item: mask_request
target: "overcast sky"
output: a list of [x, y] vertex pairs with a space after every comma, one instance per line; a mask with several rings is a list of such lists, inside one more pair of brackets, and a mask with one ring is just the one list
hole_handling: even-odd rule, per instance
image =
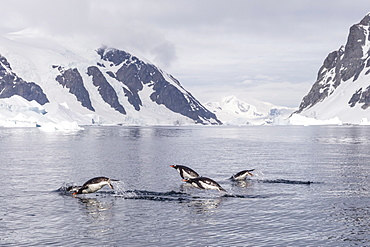
[[261, 100], [284, 106], [297, 107], [316, 79], [317, 73], [328, 53], [345, 45], [350, 26], [359, 22], [370, 10], [370, 0], [324, 0], [320, 1], [306, 0], [119, 0], [66, 0], [62, 1], [46, 0], [0, 0], [1, 7], [0, 24], [0, 33], [4, 34], [30, 28], [59, 40], [68, 39], [76, 42], [112, 46], [124, 50], [140, 57], [148, 59], [179, 80], [185, 88], [203, 103], [210, 100], [215, 101], [232, 94], [247, 102], [249, 98]]

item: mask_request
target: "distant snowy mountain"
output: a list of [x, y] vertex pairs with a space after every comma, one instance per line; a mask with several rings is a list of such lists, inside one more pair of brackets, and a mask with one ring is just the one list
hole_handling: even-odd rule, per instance
[[331, 124], [339, 124], [343, 123], [354, 124], [367, 124], [370, 119], [370, 41], [370, 12], [357, 24], [353, 25], [350, 30], [346, 45], [341, 47], [336, 51], [332, 52], [328, 55], [318, 73], [317, 81], [314, 84], [309, 92], [303, 99], [298, 110], [294, 113], [290, 119], [293, 124], [301, 122], [317, 120], [318, 125], [323, 121], [327, 121]]
[[104, 124], [139, 125], [177, 125], [198, 123], [203, 124], [221, 124], [214, 113], [210, 112], [181, 85], [175, 78], [149, 62], [144, 61], [124, 51], [112, 48], [102, 47], [95, 50], [68, 49], [60, 45], [31, 36], [24, 35], [17, 33], [0, 38], [0, 126], [23, 126], [44, 125], [48, 123], [75, 123], [79, 125]]
[[211, 102], [205, 103], [205, 106], [211, 111], [216, 114], [219, 119], [225, 124], [230, 125], [252, 125], [275, 124], [285, 124], [289, 123], [286, 120], [289, 116], [295, 109], [291, 108], [274, 106], [273, 104], [252, 99], [249, 99], [250, 104], [243, 101], [234, 96], [224, 97], [220, 102]]

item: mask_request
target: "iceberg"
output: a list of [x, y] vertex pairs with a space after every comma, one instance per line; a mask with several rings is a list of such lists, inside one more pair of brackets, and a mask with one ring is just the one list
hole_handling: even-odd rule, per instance
[[313, 125], [341, 125], [343, 124], [341, 120], [337, 117], [332, 118], [325, 120], [319, 120], [314, 118], [310, 118], [299, 114], [293, 114], [289, 119], [289, 123], [292, 125], [302, 125], [306, 126]]

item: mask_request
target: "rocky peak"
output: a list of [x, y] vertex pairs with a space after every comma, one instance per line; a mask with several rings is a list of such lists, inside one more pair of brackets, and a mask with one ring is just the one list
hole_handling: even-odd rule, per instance
[[[305, 110], [310, 108], [328, 97], [342, 84], [352, 79], [352, 81], [356, 81], [361, 73], [365, 69], [367, 69], [366, 74], [370, 72], [370, 70], [365, 68], [370, 66], [370, 41], [370, 12], [357, 24], [353, 25], [350, 29], [346, 45], [341, 47], [336, 51], [331, 52], [324, 61], [318, 73], [317, 79], [309, 92], [303, 99], [296, 113], [300, 113]], [[355, 102], [351, 101], [349, 105], [354, 106]], [[356, 100], [359, 96], [359, 92], [356, 92]]]
[[192, 119], [197, 123], [204, 123], [204, 120], [213, 121], [217, 124], [221, 123], [214, 114], [209, 111], [196, 100], [189, 92], [184, 89], [176, 79], [164, 72], [153, 64], [147, 63], [128, 53], [117, 49], [102, 47], [97, 50], [97, 52], [105, 63], [98, 65], [106, 69], [106, 73], [111, 77], [122, 83], [122, 88], [130, 104], [134, 106], [135, 110], [139, 111], [142, 105], [142, 101], [139, 92], [146, 87], [151, 88], [153, 92], [149, 96], [152, 101], [160, 105], [163, 105], [172, 111], [188, 117]]
[[363, 57], [364, 53], [363, 48], [365, 44], [368, 37], [369, 27], [370, 26], [364, 26], [359, 23], [360, 24], [353, 25], [350, 29], [349, 35], [345, 47], [344, 59], [359, 59]]
[[364, 15], [366, 16], [361, 20], [359, 24], [361, 25], [368, 26], [370, 25], [370, 13], [366, 14], [368, 15]]
[[138, 65], [143, 64], [143, 62], [135, 56], [131, 55], [131, 54], [121, 50], [112, 48], [104, 47], [100, 47], [102, 48], [97, 49], [97, 52], [100, 56], [102, 60], [111, 62], [113, 63], [109, 66], [117, 66], [123, 63], [127, 65], [132, 63]]

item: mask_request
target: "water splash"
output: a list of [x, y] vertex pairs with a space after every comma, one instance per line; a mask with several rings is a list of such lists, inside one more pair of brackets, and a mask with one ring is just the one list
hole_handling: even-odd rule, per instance
[[119, 181], [120, 180], [116, 181], [111, 181], [111, 183], [113, 186], [114, 190], [114, 194], [121, 194], [125, 192], [125, 190], [126, 190], [124, 185], [125, 185], [123, 181]]
[[73, 182], [69, 182], [67, 183], [63, 183], [61, 186], [61, 187], [54, 191], [64, 194], [70, 193], [73, 188], [76, 188], [80, 186], [78, 186], [74, 183]]

